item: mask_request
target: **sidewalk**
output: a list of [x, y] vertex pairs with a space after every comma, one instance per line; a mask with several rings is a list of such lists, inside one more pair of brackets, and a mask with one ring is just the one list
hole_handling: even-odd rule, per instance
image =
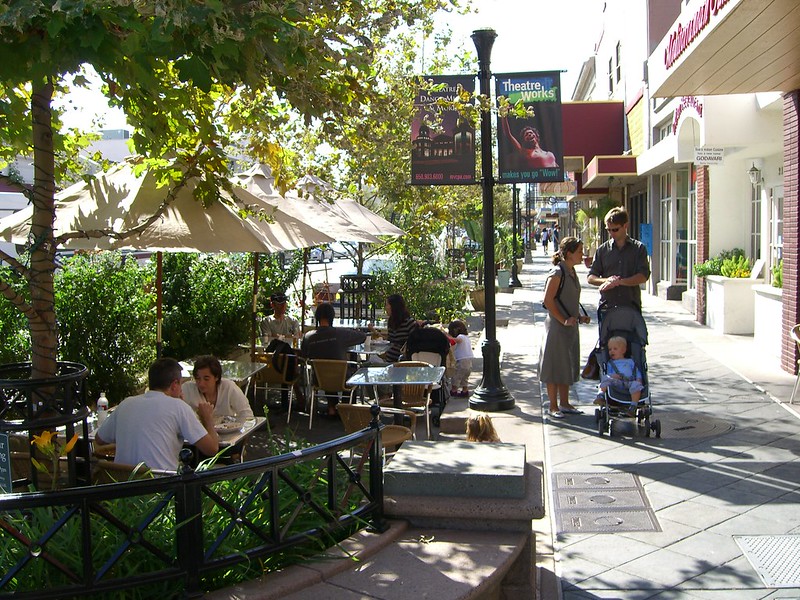
[[[780, 370], [777, 359], [760, 356], [749, 337], [719, 335], [700, 325], [677, 304], [644, 294], [644, 311], [650, 338], [647, 354], [654, 419], [662, 420], [662, 439], [632, 437], [624, 430], [614, 437], [598, 436], [594, 416], [594, 382], [580, 382], [573, 387], [573, 403], [586, 413], [558, 421], [542, 420], [546, 397], [538, 382], [537, 369], [545, 313], [541, 305], [545, 275], [551, 263], [540, 252], [519, 276], [523, 286], [511, 294], [498, 293], [498, 323], [508, 316], [508, 327], [498, 327], [503, 382], [516, 399], [514, 410], [491, 414], [503, 441], [526, 443], [529, 459], [545, 463], [547, 519], [534, 522], [541, 598], [800, 598], [800, 419], [796, 408], [786, 405], [796, 378]], [[578, 267], [583, 287], [582, 301], [588, 310], [597, 305], [597, 290], [586, 285], [586, 268]], [[597, 339], [595, 324], [581, 328], [582, 357], [586, 357]]]

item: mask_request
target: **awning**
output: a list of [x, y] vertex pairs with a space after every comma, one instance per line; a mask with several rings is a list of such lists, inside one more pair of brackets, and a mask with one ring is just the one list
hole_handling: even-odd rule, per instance
[[669, 97], [734, 94], [779, 91], [787, 92], [800, 87], [800, 4], [795, 0], [732, 0], [711, 2], [695, 0], [684, 5], [681, 13], [657, 47], [648, 62], [648, 70], [653, 97]]
[[581, 178], [582, 188], [595, 188], [616, 186], [635, 183], [639, 178], [637, 172], [636, 157], [624, 155], [616, 156], [595, 156], [583, 172]]

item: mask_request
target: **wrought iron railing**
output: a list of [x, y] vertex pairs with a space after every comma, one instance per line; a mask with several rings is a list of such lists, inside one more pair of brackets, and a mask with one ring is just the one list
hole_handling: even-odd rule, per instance
[[277, 456], [199, 472], [188, 469], [175, 476], [45, 492], [14, 494], [0, 497], [0, 598], [60, 598], [95, 595], [117, 597], [125, 589], [131, 597], [200, 596], [205, 591], [260, 576], [278, 556], [314, 554], [364, 527], [384, 530], [381, 435], [376, 412], [371, 428], [320, 445]]

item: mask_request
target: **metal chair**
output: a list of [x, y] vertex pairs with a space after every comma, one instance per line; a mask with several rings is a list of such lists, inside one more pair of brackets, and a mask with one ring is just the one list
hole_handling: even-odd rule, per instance
[[340, 402], [346, 393], [351, 399], [355, 389], [347, 386], [346, 381], [350, 373], [358, 369], [358, 363], [352, 361], [325, 359], [309, 359], [308, 364], [311, 392], [307, 401], [309, 413], [309, 430], [312, 426], [314, 412], [318, 394], [329, 402], [335, 398]]
[[[410, 419], [410, 427], [392, 424], [385, 424], [381, 431], [381, 445], [384, 451], [388, 454], [396, 451], [403, 442], [410, 439], [415, 439], [416, 421], [417, 415], [412, 411], [387, 408], [381, 408], [381, 415], [388, 414], [401, 414]], [[337, 407], [337, 411], [341, 419], [347, 434], [358, 432], [370, 426], [372, 419], [371, 409], [370, 405], [340, 403]], [[351, 447], [351, 460], [355, 449]]]
[[[257, 353], [254, 358], [255, 362], [265, 363], [265, 367], [258, 371], [254, 377], [254, 403], [257, 399], [259, 388], [264, 391], [264, 404], [267, 404], [269, 390], [271, 386], [279, 388], [282, 393], [288, 390], [287, 424], [290, 419], [294, 393], [294, 385], [298, 380], [303, 369], [302, 358], [294, 356], [290, 358], [284, 354], [285, 359], [280, 367], [276, 364], [275, 353]], [[293, 373], [289, 373], [289, 369], [291, 360], [296, 361], [296, 367]]]
[[797, 366], [798, 371], [797, 376], [790, 399], [790, 404], [794, 404], [794, 400], [800, 386], [800, 324], [797, 324], [792, 327], [790, 334], [793, 340], [795, 341], [798, 353]]
[[[430, 414], [432, 385], [411, 384], [401, 385], [400, 407], [404, 409], [421, 412], [425, 418], [427, 439], [431, 439], [431, 418]], [[393, 368], [420, 367], [431, 367], [429, 363], [421, 361], [400, 361], [393, 364]], [[393, 399], [381, 402], [381, 406], [388, 404], [390, 407], [394, 403]]]

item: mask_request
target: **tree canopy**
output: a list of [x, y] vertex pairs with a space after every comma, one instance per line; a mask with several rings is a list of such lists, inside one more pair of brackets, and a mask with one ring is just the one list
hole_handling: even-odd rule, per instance
[[33, 376], [54, 373], [57, 356], [57, 337], [53, 298], [54, 247], [53, 230], [55, 186], [71, 171], [79, 171], [76, 155], [89, 139], [85, 132], [62, 132], [53, 97], [64, 92], [65, 81], [72, 75], [75, 86], [87, 83], [82, 70], [88, 65], [98, 73], [111, 105], [121, 107], [134, 131], [135, 150], [151, 159], [150, 167], [162, 170], [166, 181], [177, 187], [190, 176], [200, 179], [194, 195], [203, 203], [213, 202], [220, 188], [229, 187], [229, 148], [244, 147], [252, 157], [271, 164], [281, 183], [283, 148], [269, 132], [286, 124], [295, 115], [307, 124], [315, 119], [328, 124], [356, 119], [387, 97], [378, 79], [378, 51], [399, 27], [429, 26], [435, 11], [458, 9], [456, 0], [365, 0], [354, 4], [315, 0], [266, 2], [254, 0], [195, 1], [187, 0], [63, 0], [54, 3], [37, 0], [0, 1], [0, 137], [0, 162], [33, 153], [35, 176], [32, 197], [34, 208], [29, 254], [20, 260], [0, 254], [30, 289], [30, 298], [23, 297], [6, 281], [0, 281], [0, 292], [27, 317], [31, 327]]

